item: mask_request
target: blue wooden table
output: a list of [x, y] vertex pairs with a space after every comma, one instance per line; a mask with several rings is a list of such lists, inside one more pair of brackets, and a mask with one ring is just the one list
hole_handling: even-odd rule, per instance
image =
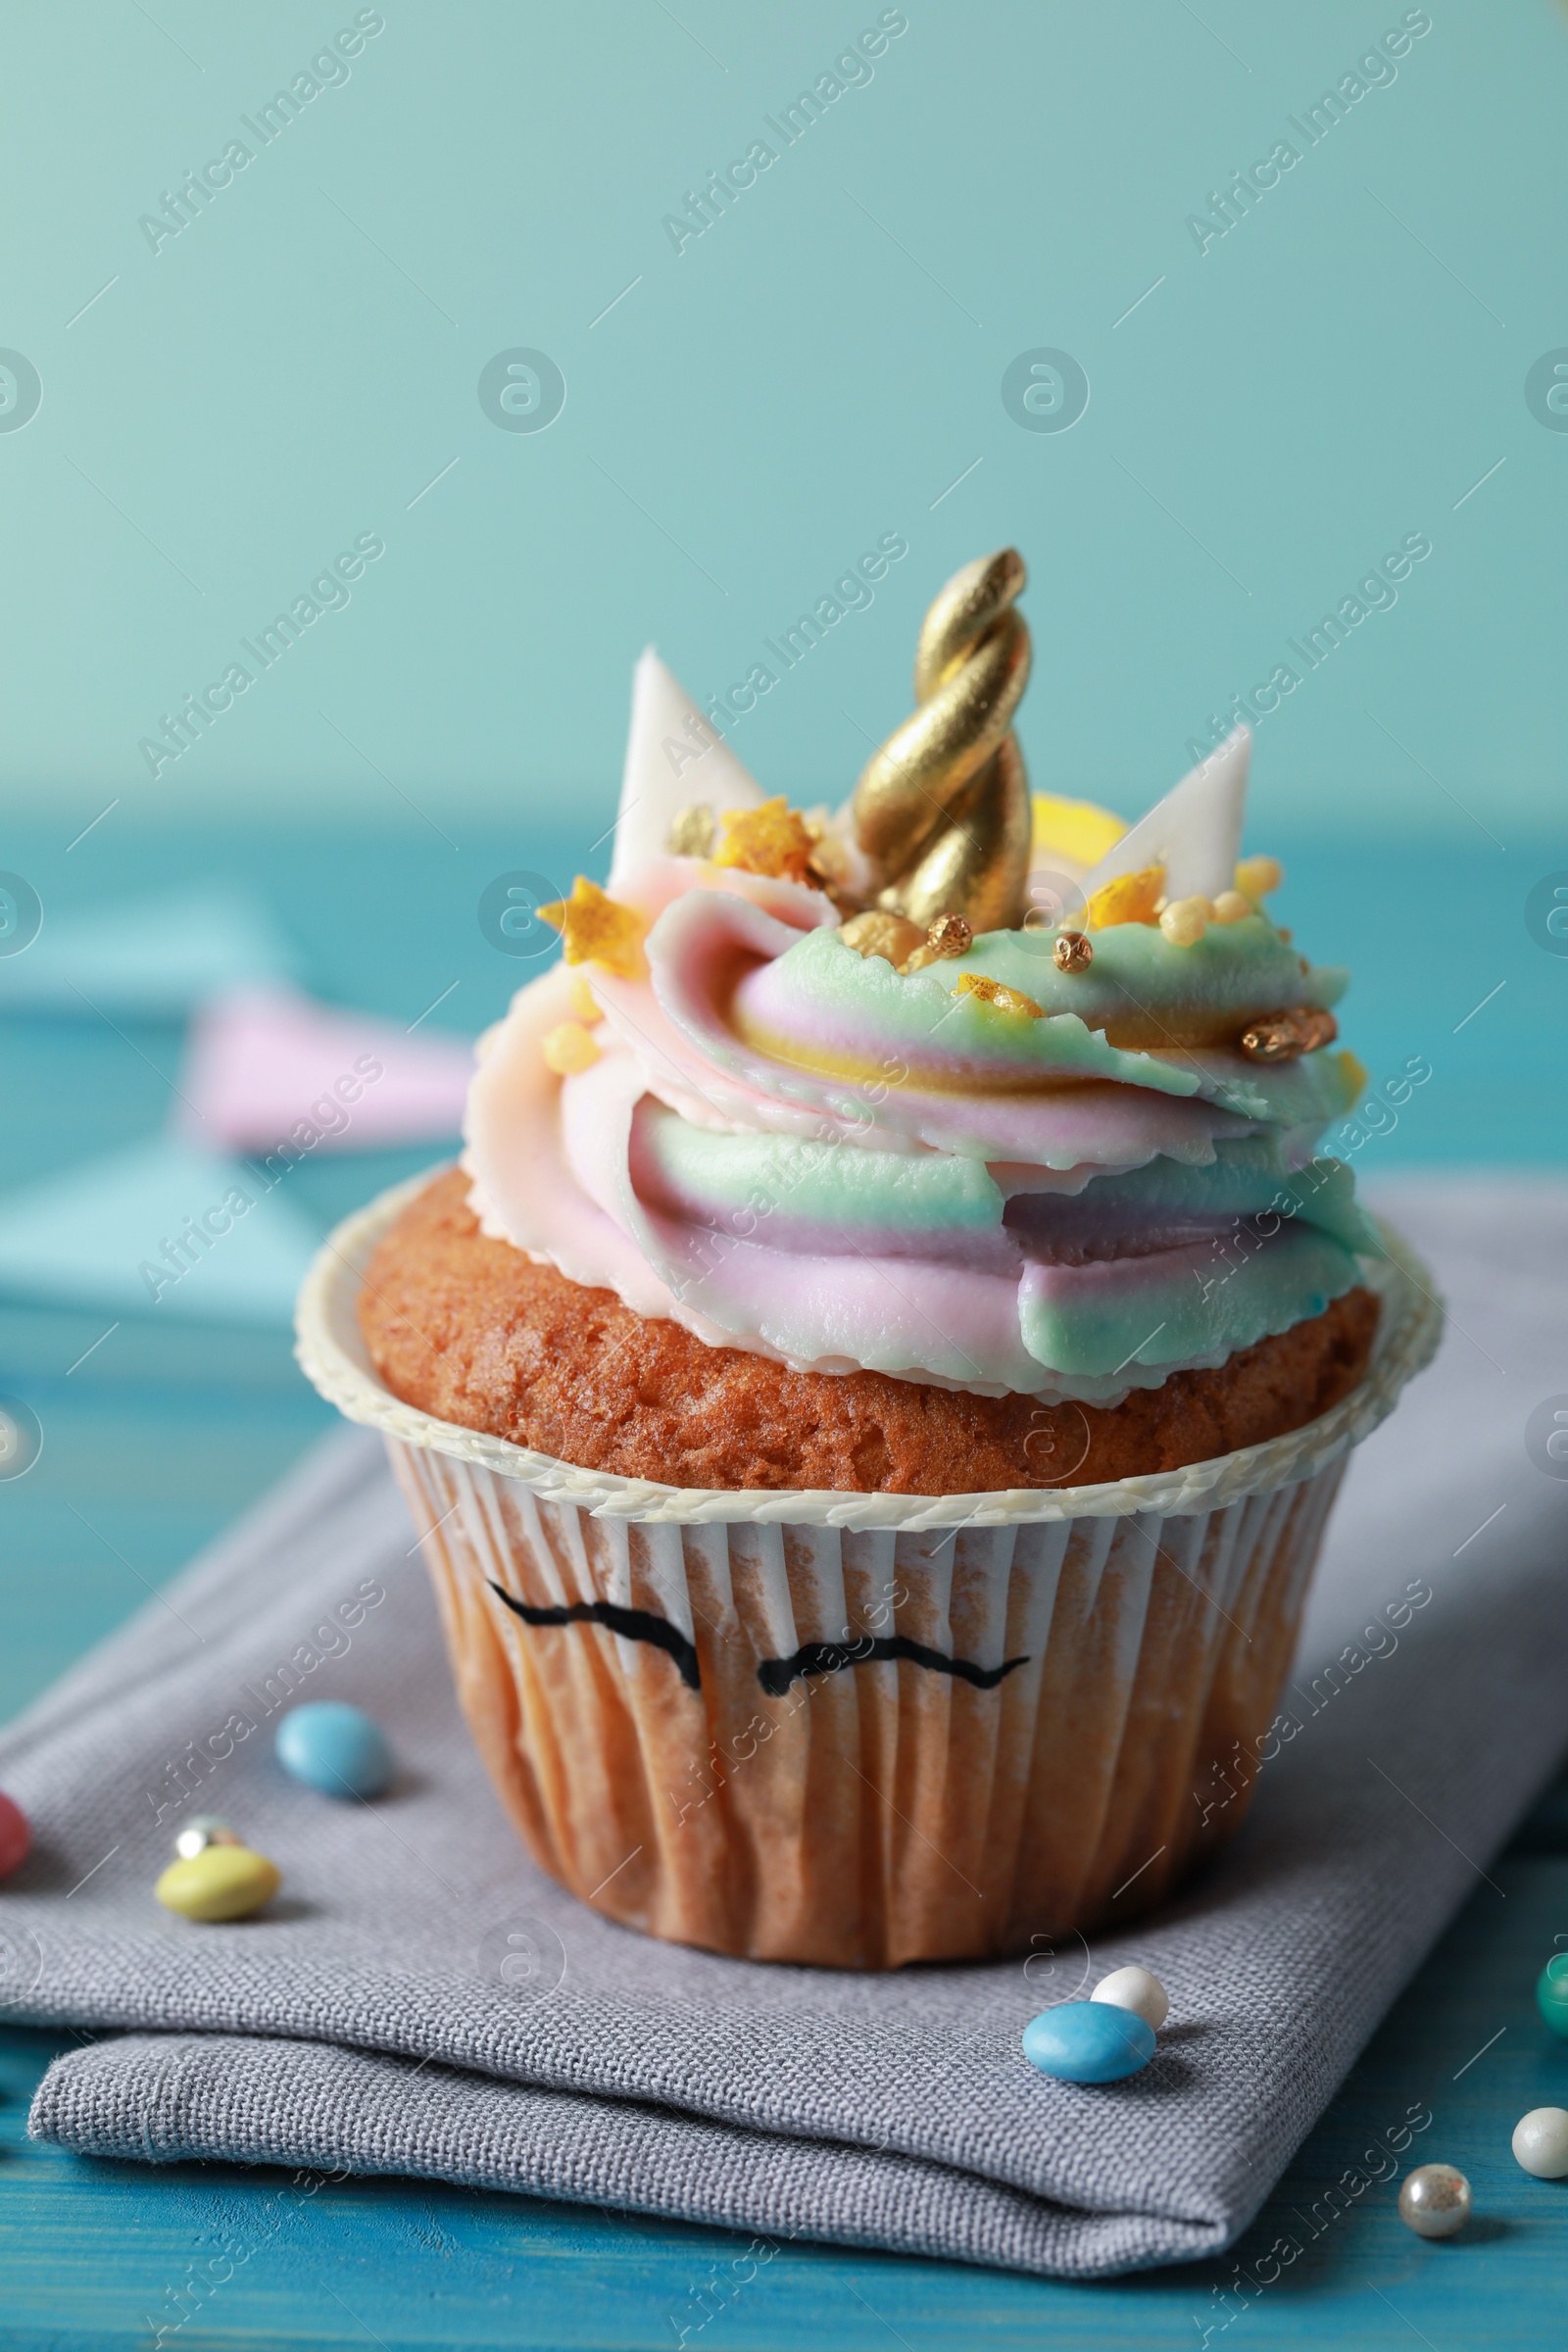
[[[209, 2345], [675, 2347], [824, 2346], [1320, 2344], [1525, 2347], [1561, 2339], [1568, 2289], [1568, 2185], [1533, 2181], [1512, 2163], [1508, 2133], [1528, 2107], [1568, 2103], [1568, 2050], [1536, 2018], [1533, 1980], [1568, 1925], [1568, 1798], [1548, 1798], [1465, 1910], [1378, 2034], [1234, 2257], [1107, 2284], [1074, 2286], [795, 2243], [760, 2261], [723, 2232], [515, 2198], [382, 2180], [330, 2182], [213, 2166], [153, 2169], [78, 2161], [26, 2142], [25, 2103], [44, 2066], [72, 2037], [0, 2028], [0, 2345], [25, 2347]], [[0, 1301], [0, 1390], [26, 1396], [47, 1433], [36, 1469], [0, 1490], [0, 1716], [20, 1707], [270, 1483], [330, 1419], [291, 1366], [287, 1335], [129, 1322], [71, 1372], [107, 1318]], [[1494, 856], [1386, 859], [1304, 846], [1291, 853], [1288, 918], [1320, 956], [1357, 963], [1346, 1031], [1374, 1072], [1422, 1052], [1435, 1073], [1398, 1131], [1366, 1147], [1366, 1177], [1424, 1161], [1562, 1161], [1568, 1135], [1561, 1045], [1567, 966], [1532, 944], [1522, 913], [1531, 883], [1568, 858], [1544, 843]], [[567, 880], [589, 840], [463, 836], [450, 854], [410, 837], [161, 835], [107, 828], [69, 858], [53, 833], [8, 838], [0, 863], [27, 873], [54, 913], [223, 873], [262, 893], [299, 942], [318, 994], [412, 1019], [455, 981], [440, 1016], [473, 1032], [495, 1015], [521, 975], [481, 937], [474, 907], [492, 875], [525, 865]], [[29, 1180], [153, 1131], [166, 1117], [181, 1041], [177, 1026], [30, 1017], [0, 1033], [0, 1188]], [[1366, 2141], [1417, 2101], [1434, 2111], [1421, 2153], [1457, 2162], [1473, 2179], [1479, 2218], [1456, 2245], [1423, 2245], [1398, 2225], [1391, 2186], [1371, 2188], [1262, 2292], [1234, 2284], [1284, 2229], [1310, 2237], [1313, 2207]], [[300, 1198], [322, 1224], [432, 1152], [326, 1159], [299, 1171]], [[1506, 987], [1507, 1020], [1471, 1017], [1473, 970], [1451, 951], [1458, 906]], [[225, 2281], [207, 2295], [189, 2285], [216, 2258]]]

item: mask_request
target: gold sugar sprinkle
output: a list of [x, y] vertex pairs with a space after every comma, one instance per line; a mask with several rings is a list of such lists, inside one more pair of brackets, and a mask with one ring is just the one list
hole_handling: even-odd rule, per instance
[[1210, 902], [1203, 896], [1190, 896], [1167, 904], [1159, 914], [1158, 923], [1163, 937], [1176, 946], [1186, 948], [1198, 944], [1205, 935], [1211, 912]]
[[1234, 873], [1234, 885], [1238, 892], [1255, 903], [1280, 887], [1284, 879], [1284, 867], [1279, 859], [1268, 856], [1254, 856], [1237, 862]]
[[938, 957], [955, 957], [967, 952], [973, 941], [973, 927], [961, 913], [947, 912], [930, 923], [925, 942]]
[[920, 971], [938, 960], [962, 956], [973, 943], [973, 929], [966, 918], [957, 913], [945, 913], [931, 922], [924, 939], [897, 967], [905, 976]]

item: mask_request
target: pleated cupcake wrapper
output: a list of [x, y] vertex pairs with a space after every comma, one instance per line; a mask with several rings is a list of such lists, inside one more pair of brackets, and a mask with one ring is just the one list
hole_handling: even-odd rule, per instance
[[688, 1490], [583, 1470], [423, 1414], [391, 1396], [371, 1372], [354, 1313], [362, 1266], [421, 1178], [349, 1220], [326, 1245], [301, 1296], [299, 1357], [318, 1387], [353, 1418], [380, 1427], [422, 1538], [465, 1712], [497, 1789], [539, 1864], [594, 1907], [647, 1932], [744, 1956], [864, 1967], [1045, 1948], [1071, 1932], [1148, 1907], [1241, 1821], [1257, 1776], [1324, 1526], [1350, 1446], [1380, 1419], [1436, 1346], [1442, 1317], [1419, 1263], [1390, 1235], [1391, 1259], [1366, 1269], [1384, 1303], [1372, 1364], [1355, 1393], [1306, 1430], [1189, 1469], [1082, 1489], [935, 1497]]

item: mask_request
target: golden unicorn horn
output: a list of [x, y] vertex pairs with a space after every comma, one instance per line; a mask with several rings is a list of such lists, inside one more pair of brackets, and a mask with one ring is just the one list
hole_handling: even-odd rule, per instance
[[875, 867], [879, 884], [875, 905], [924, 926], [945, 914], [963, 915], [976, 933], [1014, 926], [1021, 917], [1031, 846], [1031, 805], [1024, 764], [1010, 726], [1029, 677], [1031, 655], [1028, 627], [1013, 606], [1026, 581], [1025, 564], [1015, 550], [1007, 549], [964, 566], [949, 580], [928, 611], [921, 630], [913, 677], [918, 707], [868, 761], [854, 792], [853, 808], [858, 842]]

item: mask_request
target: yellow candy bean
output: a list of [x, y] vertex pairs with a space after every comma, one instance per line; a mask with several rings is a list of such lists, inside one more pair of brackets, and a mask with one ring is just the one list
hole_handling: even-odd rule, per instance
[[1159, 927], [1165, 939], [1175, 945], [1186, 948], [1203, 939], [1211, 912], [1209, 902], [1205, 898], [1195, 896], [1176, 901], [1167, 906], [1159, 917]]
[[1212, 903], [1212, 919], [1221, 924], [1228, 924], [1243, 919], [1256, 911], [1253, 902], [1238, 890], [1227, 890], [1219, 895]]
[[172, 1863], [157, 1880], [154, 1890], [157, 1900], [168, 1909], [187, 1918], [208, 1922], [236, 1920], [257, 1911], [276, 1893], [282, 1879], [277, 1867], [264, 1856], [240, 1845], [212, 1845], [197, 1855]]
[[594, 1026], [602, 1016], [598, 1004], [586, 979], [579, 973], [572, 976], [569, 993], [572, 1014], [587, 1026]]

